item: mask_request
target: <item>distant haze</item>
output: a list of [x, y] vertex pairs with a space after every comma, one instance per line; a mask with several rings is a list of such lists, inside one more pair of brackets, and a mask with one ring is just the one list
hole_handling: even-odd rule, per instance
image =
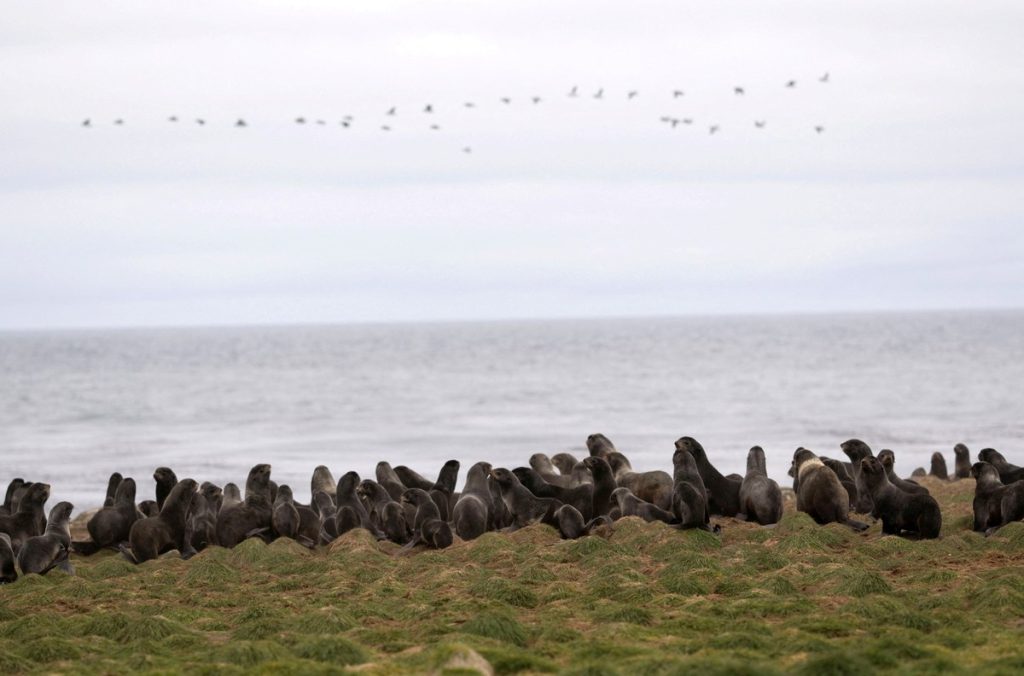
[[[0, 23], [0, 328], [312, 322], [1007, 307], [1024, 306], [1024, 5], [1018, 2], [533, 2], [216, 2], [163, 4], [105, 1], [53, 3], [7, 0]], [[667, 126], [661, 116], [691, 117], [694, 125]], [[298, 116], [327, 124], [293, 124]]]

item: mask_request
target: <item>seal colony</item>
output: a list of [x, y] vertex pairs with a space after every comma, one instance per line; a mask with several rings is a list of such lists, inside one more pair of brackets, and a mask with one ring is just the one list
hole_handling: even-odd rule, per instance
[[[470, 466], [463, 492], [455, 491], [461, 465], [456, 459], [445, 462], [434, 481], [407, 467], [379, 462], [373, 479], [363, 479], [355, 472], [346, 472], [336, 482], [330, 469], [321, 464], [312, 473], [309, 504], [298, 502], [292, 487], [273, 482], [269, 463], [254, 465], [245, 482], [244, 495], [233, 482], [222, 487], [190, 478], [179, 479], [169, 467], [158, 467], [153, 475], [156, 500], [136, 503], [136, 481], [115, 471], [108, 480], [102, 507], [88, 521], [89, 540], [71, 541], [68, 524], [73, 506], [63, 501], [45, 514], [50, 485], [16, 478], [10, 482], [0, 514], [0, 583], [15, 581], [18, 571], [44, 574], [55, 567], [73, 573], [68, 554], [89, 555], [105, 548], [119, 550], [130, 562], [141, 563], [176, 550], [185, 560], [211, 544], [231, 548], [250, 538], [289, 538], [311, 549], [329, 543], [357, 527], [408, 550], [419, 546], [440, 550], [459, 540], [472, 540], [489, 531], [510, 532], [539, 522], [555, 529], [565, 540], [609, 532], [619, 518], [630, 517], [662, 522], [675, 529], [701, 529], [720, 534], [722, 522], [712, 523], [712, 517], [730, 517], [771, 527], [782, 518], [783, 494], [777, 483], [768, 478], [764, 450], [754, 445], [747, 455], [745, 476], [720, 474], [701, 444], [687, 435], [675, 441], [671, 475], [663, 471], [637, 472], [607, 436], [595, 433], [586, 439], [589, 456], [580, 461], [568, 453], [531, 455], [529, 465], [510, 469], [479, 462]], [[861, 532], [869, 526], [851, 513], [882, 521], [884, 534], [926, 539], [939, 537], [942, 521], [940, 508], [924, 486], [894, 474], [892, 450], [874, 451], [860, 439], [849, 439], [838, 446], [851, 462], [823, 458], [802, 446], [795, 451], [790, 469], [797, 508], [820, 524], [841, 523]], [[977, 479], [973, 530], [989, 534], [1011, 521], [1024, 519], [1024, 472], [993, 449], [983, 449], [969, 473]], [[931, 477], [949, 481], [960, 480], [967, 447], [956, 445], [957, 471], [950, 476], [940, 453], [933, 456]]]

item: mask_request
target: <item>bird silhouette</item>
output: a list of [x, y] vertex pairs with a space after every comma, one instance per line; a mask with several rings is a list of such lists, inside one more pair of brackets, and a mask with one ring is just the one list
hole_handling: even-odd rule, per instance
[[737, 86], [733, 88], [735, 96], [736, 95], [744, 95], [745, 91], [743, 87], [742, 87]]
[[627, 95], [627, 99], [630, 100], [638, 96], [638, 92], [635, 90], [631, 90], [633, 91], [629, 91]]
[[756, 121], [755, 119], [754, 124], [756, 128], [764, 128], [765, 126], [765, 121]]
[[391, 127], [387, 125], [382, 125], [381, 128], [381, 130], [386, 131], [390, 131], [391, 129]]
[[816, 132], [816, 133], [820, 134], [824, 132], [825, 128], [822, 126], [815, 126], [814, 128]]
[[173, 123], [178, 122], [178, 117], [176, 116], [170, 116], [168, 119], [168, 121]]
[[511, 103], [511, 99], [507, 97], [503, 97], [500, 99], [502, 103], [506, 104], [510, 104]]
[[235, 126], [236, 127], [246, 127], [247, 125], [246, 121], [245, 120], [240, 118], [236, 121]]
[[307, 120], [303, 117], [299, 117], [295, 119], [295, 123], [298, 124], [305, 124]]
[[201, 118], [198, 118], [195, 120], [196, 124], [201, 126], [205, 125], [205, 120]]
[[578, 95], [578, 86], [574, 85], [571, 89], [568, 94], [569, 97], [577, 97]]
[[719, 126], [715, 125], [711, 125], [709, 129], [709, 134], [712, 135], [718, 132], [719, 130]]
[[471, 153], [472, 151], [471, 147], [467, 146], [463, 148], [462, 151], [467, 154]]
[[690, 125], [691, 125], [693, 121], [692, 118], [683, 118], [682, 120], [683, 124]]
[[537, 104], [541, 102], [541, 97], [537, 96], [535, 96], [531, 99], [533, 104]]
[[464, 107], [469, 108], [474, 108], [475, 106], [476, 105], [472, 102], [465, 102], [464, 105]]
[[603, 97], [603, 88], [601, 88], [594, 94], [593, 98], [598, 99], [602, 99]]
[[788, 80], [785, 86], [788, 88], [795, 88], [797, 81], [795, 80]]
[[387, 112], [386, 114], [392, 116], [396, 115], [396, 107], [391, 107]]
[[435, 124], [431, 124], [433, 125], [430, 125], [431, 130], [440, 130], [440, 129], [439, 125]]
[[118, 125], [123, 125], [124, 123], [123, 119], [115, 119], [113, 123], [113, 124]]
[[433, 108], [431, 104], [427, 104], [424, 109], [423, 113], [431, 113], [433, 112]]
[[684, 96], [684, 92], [681, 90], [673, 90], [673, 98], [678, 98]]
[[677, 127], [677, 126], [681, 121], [680, 119], [676, 118], [671, 118], [669, 121], [673, 129]]
[[349, 128], [351, 123], [347, 120], [341, 120], [340, 125], [344, 128]]
[[91, 127], [91, 120], [87, 118], [83, 121], [81, 126], [86, 127]]
[[829, 72], [825, 72], [823, 76], [819, 78], [819, 81], [823, 83], [827, 83], [829, 80]]

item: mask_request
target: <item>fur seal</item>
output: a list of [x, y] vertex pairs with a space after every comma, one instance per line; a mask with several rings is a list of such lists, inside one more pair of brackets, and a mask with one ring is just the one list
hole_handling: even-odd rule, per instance
[[155, 500], [145, 500], [140, 502], [139, 501], [137, 508], [140, 518], [151, 517], [159, 516], [160, 509]]
[[116, 489], [123, 479], [122, 475], [117, 472], [113, 472], [109, 478], [103, 506], [108, 507], [113, 505], [115, 500]]
[[[328, 494], [322, 491], [317, 491], [312, 497], [317, 506], [316, 513], [318, 517], [318, 541], [324, 544], [329, 543], [340, 535], [338, 520], [338, 507]], [[352, 508], [346, 507], [346, 514], [351, 514], [354, 524], [352, 528], [359, 526], [358, 517]]]
[[837, 477], [849, 496], [850, 511], [857, 511], [856, 507], [858, 503], [858, 489], [855, 481], [846, 469], [847, 464], [835, 459], [823, 456], [819, 456], [820, 460], [837, 475]]
[[490, 515], [491, 497], [488, 485], [488, 476], [492, 468], [488, 462], [477, 462], [467, 471], [466, 484], [460, 497], [453, 508], [452, 517], [456, 534], [463, 540], [472, 540], [478, 537], [488, 530], [490, 522]]
[[73, 543], [74, 551], [80, 554], [90, 554], [104, 547], [117, 547], [121, 544], [128, 541], [131, 527], [140, 517], [135, 504], [136, 486], [135, 480], [129, 477], [120, 482], [115, 492], [113, 504], [97, 511], [87, 522], [87, 529], [92, 543]]
[[51, 509], [45, 534], [26, 539], [18, 554], [18, 564], [24, 574], [36, 573], [41, 575], [45, 574], [55, 567], [59, 567], [69, 574], [74, 574], [74, 570], [69, 561], [69, 556], [71, 539], [69, 523], [73, 506], [70, 502], [61, 501]]
[[941, 480], [949, 480], [949, 477], [946, 463], [943, 455], [938, 452], [934, 452], [931, 457], [931, 461], [929, 475], [937, 478]]
[[1001, 481], [1005, 484], [1009, 484], [1024, 479], [1024, 468], [1019, 467], [1008, 462], [1003, 455], [996, 450], [991, 448], [982, 449], [978, 454], [979, 460], [991, 464], [999, 473]]
[[159, 467], [154, 472], [153, 477], [156, 483], [156, 501], [158, 509], [162, 509], [165, 501], [171, 491], [178, 480], [175, 474], [170, 468], [164, 467]]
[[540, 521], [544, 521], [546, 517], [553, 517], [554, 512], [561, 503], [553, 498], [538, 498], [522, 485], [514, 473], [505, 468], [491, 469], [490, 476], [499, 485], [502, 498], [512, 517], [512, 524], [508, 530], [514, 531]]
[[841, 451], [851, 460], [852, 475], [857, 489], [857, 498], [855, 510], [857, 513], [870, 514], [873, 507], [871, 493], [863, 482], [860, 463], [865, 457], [874, 457], [873, 453], [866, 443], [858, 439], [850, 439], [840, 444]]
[[0, 533], [0, 584], [6, 584], [15, 582], [18, 576], [15, 566], [15, 557], [10, 537], [7, 533]]
[[139, 519], [132, 525], [129, 535], [130, 551], [122, 547], [122, 552], [131, 562], [140, 563], [157, 557], [161, 554], [171, 550], [186, 551], [186, 544], [185, 540], [188, 512], [192, 502], [192, 496], [199, 486], [193, 479], [185, 479], [176, 483], [168, 496], [158, 516]]
[[931, 539], [939, 537], [942, 520], [938, 504], [930, 495], [909, 493], [892, 484], [881, 461], [874, 457], [867, 457], [861, 460], [861, 471], [866, 486], [872, 493], [873, 507], [872, 516], [882, 520], [882, 531], [886, 534], [898, 535], [905, 531], [918, 534], [923, 538]]
[[553, 485], [565, 488], [570, 487], [572, 483], [571, 471], [566, 475], [557, 470], [551, 459], [545, 453], [536, 453], [530, 456], [529, 463], [530, 467], [546, 482]]
[[431, 548], [440, 549], [450, 546], [453, 542], [453, 536], [449, 524], [441, 519], [437, 505], [427, 492], [421, 489], [412, 488], [403, 493], [402, 501], [414, 505], [416, 509], [416, 515], [413, 527], [413, 537], [404, 547], [409, 548], [421, 543]]
[[400, 503], [402, 495], [407, 488], [401, 481], [398, 476], [388, 462], [382, 461], [377, 464], [375, 471], [377, 481], [390, 495], [391, 499]]
[[277, 495], [273, 504], [271, 522], [274, 532], [281, 537], [286, 537], [294, 540], [298, 534], [300, 525], [300, 519], [290, 486], [284, 484], [278, 488]]
[[600, 433], [595, 433], [588, 436], [586, 441], [586, 445], [589, 455], [603, 457], [606, 459], [609, 454], [617, 451], [617, 449], [608, 437]]
[[602, 456], [590, 456], [581, 461], [591, 477], [592, 489], [591, 494], [592, 518], [608, 515], [611, 507], [611, 494], [617, 487], [615, 477], [610, 465]]
[[755, 446], [749, 450], [747, 460], [747, 472], [741, 485], [739, 494], [740, 510], [736, 517], [755, 521], [761, 525], [777, 524], [782, 514], [782, 494], [777, 482], [767, 477], [765, 453], [761, 447]]
[[239, 504], [242, 502], [242, 498], [239, 487], [235, 484], [229, 481], [224, 487], [222, 492], [223, 496], [221, 504], [221, 511], [230, 506]]
[[658, 521], [668, 524], [677, 524], [678, 520], [674, 514], [636, 496], [627, 487], [618, 487], [612, 493], [612, 499], [616, 501], [621, 517], [636, 516], [648, 522]]
[[[45, 527], [45, 517], [44, 506], [50, 495], [50, 488], [49, 484], [35, 482], [24, 484], [28, 487], [24, 495], [17, 503], [17, 511], [13, 514], [0, 517], [0, 532], [7, 533], [10, 537], [12, 549], [16, 555], [19, 551], [22, 545], [28, 538], [43, 534]], [[40, 523], [44, 524], [41, 528]]]
[[217, 544], [216, 527], [218, 512], [216, 508], [216, 496], [220, 493], [220, 489], [214, 485], [206, 482], [193, 494], [186, 521], [185, 547], [181, 552], [182, 558], [187, 559], [211, 545]]
[[456, 483], [460, 464], [458, 460], [451, 459], [445, 462], [440, 471], [437, 480], [428, 492], [438, 506], [442, 520], [448, 521], [454, 504]]
[[383, 532], [387, 539], [397, 544], [404, 545], [409, 541], [410, 535], [404, 509], [400, 502], [393, 501], [387, 491], [377, 482], [370, 480], [362, 480], [356, 489], [357, 495], [363, 500], [372, 521]]
[[14, 500], [15, 495], [26, 482], [21, 478], [15, 478], [8, 485], [3, 505], [0, 509], [0, 516], [14, 514], [17, 510], [17, 506]]
[[830, 469], [812, 452], [804, 448], [798, 448], [794, 455], [796, 474], [795, 488], [797, 496], [797, 509], [806, 513], [819, 524], [836, 522], [845, 524], [856, 530], [866, 530], [869, 525], [848, 518], [849, 497], [835, 473]]
[[561, 452], [551, 457], [551, 462], [558, 470], [561, 474], [567, 476], [572, 474], [573, 469], [579, 462], [572, 454], [565, 452]]
[[[321, 490], [327, 494], [334, 500], [336, 492], [336, 482], [329, 468], [323, 465], [320, 465], [315, 468], [311, 478], [311, 489], [310, 491], [311, 499], [310, 507], [316, 512], [317, 508], [316, 504], [311, 497]], [[294, 503], [294, 495], [292, 498]]]
[[1019, 480], [1009, 484], [1004, 484], [996, 467], [985, 461], [979, 461], [972, 466], [972, 474], [977, 480], [973, 503], [974, 521], [973, 530], [989, 535], [1002, 526], [1013, 521], [1024, 519], [1024, 480]]
[[563, 505], [554, 512], [554, 519], [562, 539], [577, 539], [591, 533], [593, 529], [600, 525], [611, 525], [611, 520], [607, 515], [598, 516], [586, 523], [581, 513], [571, 505]]
[[698, 528], [715, 532], [721, 531], [717, 525], [713, 530], [710, 526], [710, 515], [707, 504], [707, 492], [693, 456], [684, 448], [677, 448], [673, 454], [673, 480], [672, 511], [679, 523], [679, 528]]
[[890, 450], [883, 450], [879, 454], [877, 458], [886, 472], [889, 482], [897, 488], [911, 494], [919, 494], [930, 495], [929, 491], [915, 482], [904, 480], [896, 475], [893, 468], [894, 464], [894, 453]]
[[694, 459], [707, 492], [708, 509], [712, 514], [733, 517], [740, 511], [739, 494], [742, 482], [724, 476], [712, 466], [702, 445], [691, 437], [682, 437], [675, 442], [676, 449], [682, 449], [688, 451]]
[[273, 503], [271, 495], [270, 479], [271, 465], [263, 463], [252, 467], [247, 478], [245, 490], [245, 498], [243, 502], [228, 505], [226, 500], [217, 516], [216, 535], [217, 542], [223, 547], [232, 548], [253, 535], [262, 535], [269, 532], [272, 524]]
[[641, 472], [634, 472], [627, 458], [619, 452], [612, 452], [605, 456], [615, 478], [617, 486], [629, 488], [631, 492], [640, 499], [653, 504], [664, 510], [671, 510], [671, 499], [673, 486], [672, 477], [665, 472], [660, 470]]
[[511, 526], [513, 522], [513, 518], [512, 514], [504, 500], [500, 485], [491, 475], [490, 471], [488, 471], [487, 485], [491, 495], [490, 516], [490, 524], [489, 528], [492, 530], [502, 530]]
[[553, 498], [564, 504], [571, 504], [580, 512], [585, 520], [590, 520], [593, 516], [593, 502], [594, 484], [585, 484], [572, 488], [564, 488], [554, 484], [547, 483], [543, 477], [531, 468], [520, 467], [513, 470], [520, 483], [536, 496], [543, 498]]
[[[353, 470], [343, 475], [339, 480], [336, 490], [336, 502], [338, 510], [336, 521], [343, 508], [348, 507], [358, 518], [360, 526], [370, 532], [379, 540], [387, 539], [385, 535], [375, 524], [371, 519], [368, 511], [356, 491], [361, 481], [360, 476]], [[343, 533], [339, 525], [338, 536]]]
[[954, 446], [955, 463], [954, 470], [954, 479], [958, 479], [967, 478], [971, 476], [972, 463], [971, 462], [969, 449], [963, 443], [959, 443]]
[[430, 481], [411, 469], [403, 465], [394, 468], [394, 472], [398, 477], [401, 483], [408, 488], [418, 488], [429, 492], [433, 487], [435, 482]]

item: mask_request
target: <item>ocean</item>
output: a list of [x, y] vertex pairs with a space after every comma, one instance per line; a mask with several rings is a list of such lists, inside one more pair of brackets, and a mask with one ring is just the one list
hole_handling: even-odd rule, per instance
[[249, 466], [269, 461], [275, 481], [294, 487], [297, 499], [308, 500], [310, 474], [317, 464], [327, 464], [337, 477], [350, 469], [372, 479], [378, 460], [407, 465], [432, 478], [446, 459], [459, 459], [463, 472], [479, 459], [510, 468], [525, 464], [534, 452], [586, 454], [584, 439], [593, 431], [607, 434], [638, 470], [670, 469], [674, 440], [686, 434], [699, 440], [722, 473], [743, 472], [748, 448], [764, 446], [770, 475], [785, 486], [792, 451], [799, 446], [840, 458], [839, 443], [851, 437], [863, 438], [873, 449], [893, 448], [897, 472], [906, 476], [940, 450], [952, 470], [954, 444], [964, 442], [973, 453], [991, 445], [1019, 464], [1024, 458], [1024, 311], [724, 317], [212, 328], [0, 332], [0, 482], [17, 476], [53, 484], [51, 501], [71, 500], [79, 511], [101, 504], [108, 475], [116, 470], [139, 481], [139, 501], [153, 496], [152, 470], [165, 464], [182, 477], [243, 485]]

